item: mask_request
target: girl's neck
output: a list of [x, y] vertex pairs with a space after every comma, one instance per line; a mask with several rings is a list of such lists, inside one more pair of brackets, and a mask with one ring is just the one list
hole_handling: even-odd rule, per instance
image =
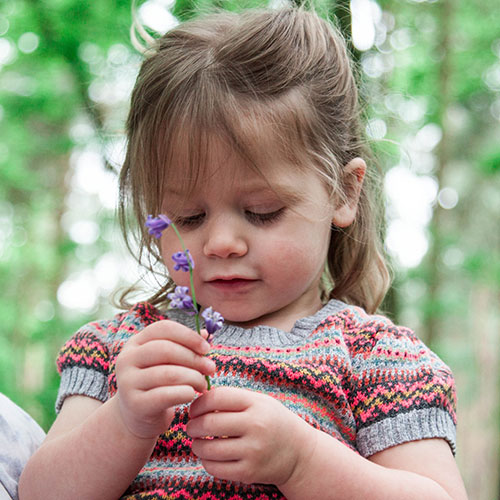
[[323, 307], [322, 303], [318, 295], [318, 297], [305, 304], [301, 304], [300, 307], [286, 307], [278, 311], [244, 322], [237, 322], [225, 321], [226, 323], [246, 329], [258, 326], [265, 326], [277, 328], [287, 332], [291, 331], [297, 321], [302, 318], [313, 315]]

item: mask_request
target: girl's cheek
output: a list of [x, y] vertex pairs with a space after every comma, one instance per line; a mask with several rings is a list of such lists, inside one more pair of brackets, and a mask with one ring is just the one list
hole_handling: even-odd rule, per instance
[[282, 265], [287, 262], [295, 262], [305, 260], [306, 262], [311, 255], [312, 248], [303, 244], [301, 245], [296, 245], [294, 241], [300, 241], [305, 237], [302, 235], [296, 240], [292, 240], [290, 239], [279, 241], [269, 249], [267, 253], [276, 264], [277, 265]]
[[170, 276], [177, 286], [190, 286], [189, 272], [178, 271], [174, 271], [173, 266], [168, 265], [167, 267], [169, 276]]

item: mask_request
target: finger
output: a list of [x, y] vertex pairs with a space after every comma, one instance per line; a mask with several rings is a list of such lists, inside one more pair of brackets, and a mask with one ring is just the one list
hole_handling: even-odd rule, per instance
[[192, 452], [202, 460], [219, 461], [221, 462], [234, 461], [239, 459], [241, 454], [239, 450], [239, 439], [229, 438], [217, 438], [213, 439], [194, 439], [192, 443]]
[[212, 389], [205, 394], [201, 396], [194, 402], [191, 405], [189, 414], [191, 418], [195, 418], [207, 413], [218, 411], [223, 411], [232, 412], [243, 411], [250, 406], [252, 398], [258, 397], [258, 393], [237, 388], [225, 387], [217, 387]]
[[159, 365], [140, 370], [136, 376], [135, 385], [136, 389], [146, 391], [153, 389], [157, 387], [168, 386], [189, 385], [199, 392], [203, 392], [207, 389], [207, 385], [205, 377], [199, 371], [182, 366], [172, 365]]
[[148, 391], [143, 391], [139, 399], [142, 400], [152, 408], [161, 409], [161, 408], [165, 409], [182, 404], [187, 404], [193, 400], [196, 396], [196, 393], [192, 386], [188, 385], [178, 385], [174, 386], [169, 386], [157, 387]]
[[193, 351], [185, 346], [169, 340], [152, 340], [147, 343], [140, 346], [137, 351], [137, 358], [135, 365], [140, 368], [144, 368], [162, 364], [170, 364], [186, 366], [197, 370], [205, 374], [210, 375], [214, 373], [215, 369], [215, 363], [210, 359]]
[[245, 466], [241, 460], [229, 461], [216, 461], [207, 459], [203, 459], [202, 464], [205, 470], [210, 474], [219, 479], [243, 482], [247, 475], [244, 470]]
[[226, 437], [237, 437], [242, 435], [242, 430], [246, 428], [245, 415], [241, 412], [210, 412], [189, 420], [186, 429], [187, 434], [192, 438], [217, 437], [223, 436]]
[[210, 344], [200, 335], [196, 332], [176, 322], [168, 320], [163, 320], [152, 324], [147, 327], [139, 334], [134, 339], [138, 345], [142, 345], [152, 340], [168, 340], [184, 346], [202, 355], [206, 354], [210, 349]]

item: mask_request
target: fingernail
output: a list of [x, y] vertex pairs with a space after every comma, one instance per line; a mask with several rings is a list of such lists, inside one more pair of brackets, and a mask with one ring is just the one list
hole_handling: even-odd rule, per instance
[[211, 347], [209, 343], [207, 341], [203, 340], [203, 342], [201, 346], [201, 352], [204, 354], [208, 353], [210, 351]]
[[216, 366], [214, 361], [212, 359], [208, 358], [204, 358], [204, 365], [207, 370], [207, 371], [211, 371], [215, 370]]

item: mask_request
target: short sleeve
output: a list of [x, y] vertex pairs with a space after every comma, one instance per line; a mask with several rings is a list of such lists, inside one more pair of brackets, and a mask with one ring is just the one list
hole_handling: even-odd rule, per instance
[[108, 322], [102, 321], [90, 323], [81, 328], [76, 334], [67, 341], [61, 349], [57, 358], [57, 367], [61, 377], [61, 381], [56, 402], [56, 412], [60, 411], [65, 398], [72, 395], [82, 395], [94, 398], [104, 403], [108, 398], [108, 387], [109, 355], [106, 343], [106, 333]]
[[352, 373], [350, 401], [357, 428], [356, 446], [361, 454], [366, 457], [393, 446], [407, 442], [430, 438], [442, 438], [446, 440], [455, 454], [456, 446], [456, 396], [454, 379], [450, 368], [417, 337], [411, 330], [392, 325], [384, 318], [380, 321], [375, 320], [366, 324], [359, 337], [369, 341], [359, 343], [352, 356]]

